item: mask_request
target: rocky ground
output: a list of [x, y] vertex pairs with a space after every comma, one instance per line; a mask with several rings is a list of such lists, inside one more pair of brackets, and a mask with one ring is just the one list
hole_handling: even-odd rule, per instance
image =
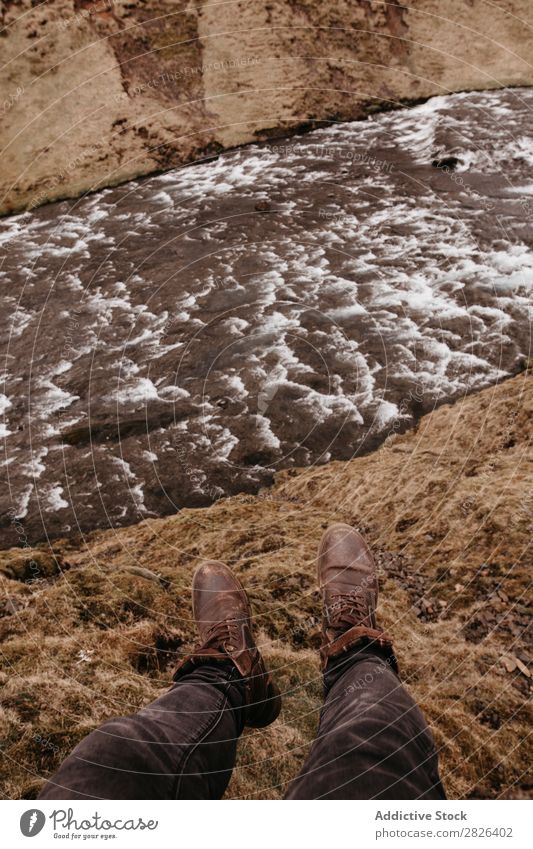
[[239, 746], [238, 763], [227, 796], [276, 799], [299, 767], [315, 730], [320, 702], [320, 683], [317, 657], [319, 609], [315, 581], [315, 550], [323, 529], [335, 519], [350, 522], [366, 533], [378, 556], [381, 588], [380, 620], [394, 635], [404, 679], [428, 717], [440, 751], [442, 776], [452, 798], [521, 798], [531, 794], [530, 709], [531, 536], [533, 512], [533, 380], [529, 371], [421, 417], [415, 430], [390, 436], [378, 450], [364, 457], [309, 469], [290, 469], [278, 474], [271, 489], [221, 500], [207, 509], [185, 509], [173, 516], [53, 542], [51, 546], [11, 549], [0, 554], [3, 596], [1, 621], [3, 796], [34, 798], [41, 784], [75, 743], [105, 718], [133, 710], [164, 691], [177, 653], [185, 652], [193, 640], [189, 584], [194, 567], [205, 557], [221, 558], [232, 565], [250, 592], [258, 638], [284, 694], [283, 714], [269, 730], [246, 732]]
[[30, 0], [4, 0], [0, 7], [0, 42], [2, 50], [0, 77], [0, 148], [3, 154], [0, 181], [0, 214], [33, 207], [57, 198], [69, 197], [202, 158], [236, 145], [318, 125], [361, 117], [371, 110], [456, 91], [533, 84], [530, 57], [531, 3], [527, 0], [502, 0], [488, 5], [482, 0], [421, 0], [408, 4], [378, 0], [295, 0], [265, 3], [249, 0], [203, 3], [189, 0], [61, 0], [43, 4]]

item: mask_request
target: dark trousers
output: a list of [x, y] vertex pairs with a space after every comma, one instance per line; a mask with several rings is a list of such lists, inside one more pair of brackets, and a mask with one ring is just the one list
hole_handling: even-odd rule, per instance
[[[243, 687], [231, 662], [199, 666], [174, 684], [166, 694], [132, 716], [112, 719], [81, 741], [40, 793], [40, 799], [219, 799], [224, 793], [234, 766], [237, 742], [243, 727]], [[325, 696], [317, 736], [299, 775], [291, 783], [285, 799], [445, 799], [439, 776], [437, 755], [433, 739], [421, 712], [383, 655], [366, 647], [330, 663], [324, 677]]]

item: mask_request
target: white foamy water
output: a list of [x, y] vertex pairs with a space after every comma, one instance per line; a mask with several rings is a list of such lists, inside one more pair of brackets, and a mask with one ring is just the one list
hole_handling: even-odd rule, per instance
[[[0, 221], [0, 291], [6, 320], [2, 329], [4, 371], [0, 397], [1, 433], [5, 445], [3, 511], [14, 507], [34, 539], [50, 533], [132, 522], [266, 483], [274, 469], [347, 457], [376, 446], [393, 429], [404, 427], [436, 404], [482, 388], [512, 373], [530, 353], [533, 294], [531, 171], [533, 164], [532, 91], [517, 90], [436, 97], [423, 105], [326, 128], [291, 140], [241, 149], [212, 160], [98, 193], [76, 202], [56, 204]], [[8, 545], [12, 535], [8, 525], [3, 540]]]

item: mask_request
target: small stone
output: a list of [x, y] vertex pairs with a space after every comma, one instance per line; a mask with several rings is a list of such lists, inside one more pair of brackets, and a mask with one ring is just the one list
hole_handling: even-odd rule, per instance
[[516, 662], [517, 667], [522, 674], [529, 679], [530, 677], [531, 679], [531, 673], [530, 671], [525, 665], [522, 661], [515, 657], [513, 658]]
[[454, 156], [444, 156], [446, 157], [437, 158], [432, 161], [432, 166], [436, 168], [442, 169], [446, 169], [454, 171], [456, 169], [457, 165], [461, 163], [461, 161], [458, 157]]
[[517, 667], [517, 663], [515, 658], [506, 656], [503, 656], [501, 659], [502, 664], [508, 673], [512, 673]]
[[20, 610], [24, 608], [24, 604], [19, 600], [15, 598], [13, 599], [9, 598], [3, 602], [2, 607], [0, 611], [0, 615], [8, 615], [6, 616], [14, 615]]

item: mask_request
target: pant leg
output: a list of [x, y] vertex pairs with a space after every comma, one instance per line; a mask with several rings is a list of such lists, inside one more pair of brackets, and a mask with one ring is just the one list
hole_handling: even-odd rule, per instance
[[445, 795], [438, 772], [438, 759], [432, 735], [419, 708], [404, 688], [386, 658], [377, 651], [366, 647], [330, 663], [325, 675], [325, 698], [316, 739], [300, 773], [290, 786], [285, 799], [444, 799]]
[[230, 662], [199, 666], [181, 678], [167, 693], [134, 715], [112, 719], [83, 739], [44, 787], [39, 799], [205, 799], [220, 798], [227, 787], [235, 761], [236, 745], [243, 726], [244, 690], [236, 670]]

